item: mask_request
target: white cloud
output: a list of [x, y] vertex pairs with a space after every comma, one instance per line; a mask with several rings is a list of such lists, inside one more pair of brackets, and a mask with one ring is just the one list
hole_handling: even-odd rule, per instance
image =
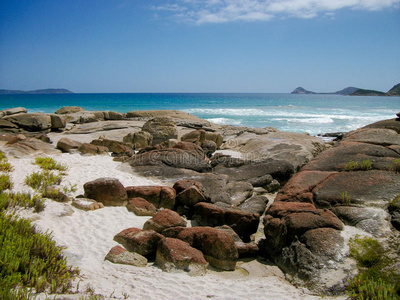
[[380, 10], [386, 8], [399, 8], [400, 0], [168, 0], [166, 5], [160, 6], [155, 6], [151, 9], [159, 11], [168, 11], [173, 17], [182, 21], [194, 22], [198, 24], [211, 23], [220, 23], [236, 21], [264, 21], [269, 20], [275, 17], [289, 17], [312, 18], [321, 15], [331, 15], [336, 11], [344, 8], [368, 10]]

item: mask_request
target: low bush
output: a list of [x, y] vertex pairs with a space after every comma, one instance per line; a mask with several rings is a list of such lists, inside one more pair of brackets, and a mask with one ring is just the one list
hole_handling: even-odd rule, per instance
[[51, 293], [59, 292], [64, 293], [70, 288], [72, 278], [80, 272], [76, 269], [74, 270], [67, 266], [66, 259], [61, 255], [62, 248], [56, 245], [49, 233], [42, 233], [37, 231], [33, 225], [27, 220], [13, 216], [2, 211], [0, 214], [0, 299], [29, 299], [33, 293], [48, 291]]
[[50, 171], [51, 170], [57, 170], [61, 172], [65, 172], [67, 170], [67, 166], [57, 163], [54, 159], [47, 157], [38, 157], [36, 158], [35, 159], [35, 164], [39, 165], [42, 169]]
[[34, 189], [38, 190], [42, 190], [46, 188], [47, 186], [58, 185], [60, 184], [62, 180], [62, 176], [47, 170], [46, 170], [39, 172], [35, 172], [30, 175], [26, 176], [25, 181], [26, 184]]
[[13, 185], [13, 184], [10, 178], [10, 175], [6, 174], [0, 174], [0, 192], [2, 192], [8, 189], [12, 189]]

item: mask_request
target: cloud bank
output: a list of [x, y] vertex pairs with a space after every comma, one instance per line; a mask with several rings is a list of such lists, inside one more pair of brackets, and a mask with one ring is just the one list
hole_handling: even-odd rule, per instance
[[159, 12], [167, 12], [176, 20], [200, 24], [209, 23], [222, 23], [240, 21], [266, 21], [275, 18], [289, 17], [312, 18], [322, 14], [331, 14], [338, 10], [346, 8], [352, 9], [371, 10], [380, 10], [386, 8], [399, 8], [400, 0], [174, 0], [170, 0], [159, 6], [153, 6], [152, 9]]

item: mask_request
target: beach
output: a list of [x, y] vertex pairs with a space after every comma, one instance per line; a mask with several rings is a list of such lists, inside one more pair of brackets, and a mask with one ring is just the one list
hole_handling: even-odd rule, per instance
[[[79, 293], [75, 295], [60, 296], [60, 299], [77, 299], [90, 289], [96, 294], [101, 294], [107, 299], [254, 299], [321, 299], [301, 287], [297, 288], [290, 284], [278, 267], [270, 262], [256, 259], [239, 261], [235, 272], [208, 270], [206, 276], [192, 277], [185, 273], [165, 273], [151, 262], [144, 268], [114, 264], [104, 259], [109, 250], [117, 244], [113, 239], [114, 235], [127, 227], [141, 227], [149, 217], [138, 217], [124, 207], [108, 207], [93, 211], [84, 211], [74, 208], [69, 204], [59, 203], [52, 200], [46, 200], [46, 209], [38, 214], [23, 210], [19, 212], [21, 216], [32, 220], [39, 230], [52, 232], [53, 237], [57, 244], [66, 248], [64, 252], [70, 265], [81, 269], [81, 275], [74, 281], [75, 287], [71, 290]], [[83, 183], [102, 177], [118, 178], [126, 186], [160, 184], [157, 181], [141, 177], [129, 170], [129, 166], [125, 166], [108, 155], [96, 156], [83, 156], [79, 154], [48, 155], [58, 162], [68, 166], [68, 174], [62, 182], [62, 186], [77, 185], [76, 195], [83, 194]], [[15, 158], [9, 155], [9, 161], [14, 168], [12, 179], [14, 183], [14, 191], [33, 192], [23, 182], [26, 175], [39, 170], [38, 166], [33, 164], [34, 157]], [[46, 295], [42, 295], [37, 299], [45, 299]], [[0, 150], [7, 152], [3, 145]]]

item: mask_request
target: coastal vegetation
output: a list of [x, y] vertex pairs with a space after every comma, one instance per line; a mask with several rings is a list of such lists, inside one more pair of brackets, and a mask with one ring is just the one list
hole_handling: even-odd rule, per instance
[[350, 256], [356, 260], [360, 272], [354, 279], [349, 281], [348, 292], [350, 295], [351, 299], [383, 299], [385, 300], [400, 299], [400, 276], [394, 272], [389, 268], [390, 264], [390, 260], [383, 245], [375, 239], [370, 237], [361, 237], [357, 236], [351, 239], [349, 244], [350, 248]]
[[[7, 191], [5, 190], [13, 188], [9, 175], [2, 174], [0, 194], [0, 299], [8, 300], [15, 299], [19, 300], [34, 299], [34, 295], [39, 292], [64, 293], [70, 289], [72, 279], [79, 274], [79, 270], [67, 266], [66, 259], [62, 254], [63, 248], [56, 245], [50, 233], [37, 230], [31, 222], [16, 215], [12, 209], [17, 207], [26, 208], [32, 207], [37, 213], [44, 209], [44, 201], [40, 195], [32, 195], [23, 193]], [[3, 160], [6, 159], [1, 151], [0, 156]]]

